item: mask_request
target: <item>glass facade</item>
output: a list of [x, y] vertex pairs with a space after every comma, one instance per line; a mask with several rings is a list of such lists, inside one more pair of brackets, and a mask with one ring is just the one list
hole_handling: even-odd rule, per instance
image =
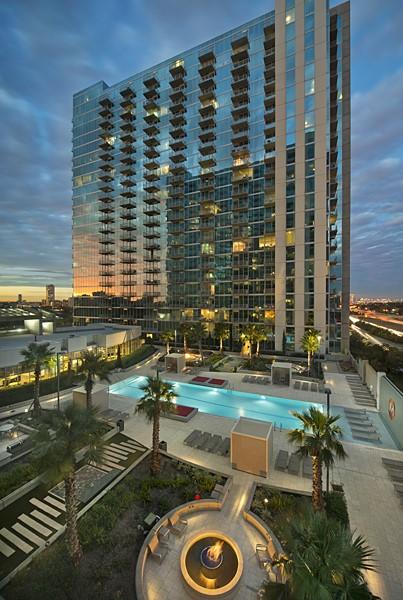
[[[302, 19], [305, 35], [303, 76], [305, 156], [300, 158], [296, 135], [301, 116], [297, 114], [298, 98], [296, 83], [302, 69], [297, 66], [296, 23], [299, 18], [294, 1], [276, 1], [276, 10], [111, 87], [101, 82], [76, 94], [73, 103], [73, 263], [75, 324], [110, 321], [141, 325], [144, 332], [156, 334], [166, 329], [177, 329], [181, 321], [204, 321], [211, 332], [215, 322], [224, 321], [230, 325], [229, 347], [237, 344], [240, 328], [248, 322], [264, 322], [268, 331], [266, 349], [282, 349], [298, 350], [295, 325], [296, 193], [298, 162], [304, 163], [305, 207], [304, 326], [315, 325], [314, 293], [315, 265], [315, 23], [314, 2], [305, 1]], [[279, 140], [276, 118], [277, 78], [280, 42], [285, 55], [286, 174], [282, 196], [276, 196], [279, 152], [284, 140]], [[345, 290], [331, 285], [334, 302], [329, 300], [331, 328], [323, 334], [327, 345], [332, 342], [335, 351], [341, 334], [336, 322], [341, 314], [337, 307]], [[286, 250], [284, 272], [276, 272], [276, 249], [281, 231]], [[283, 328], [277, 318], [276, 286], [284, 289], [285, 324]], [[284, 37], [277, 29], [276, 12], [284, 11]], [[321, 284], [328, 290], [328, 278], [332, 271], [321, 272]], [[275, 220], [278, 210], [285, 212], [284, 224]]]

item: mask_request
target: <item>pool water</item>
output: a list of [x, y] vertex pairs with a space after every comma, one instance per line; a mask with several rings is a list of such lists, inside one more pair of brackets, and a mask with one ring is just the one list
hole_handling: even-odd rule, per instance
[[[322, 404], [244, 392], [227, 389], [220, 389], [192, 384], [176, 382], [171, 382], [177, 395], [176, 403], [196, 408], [201, 412], [237, 419], [241, 416], [271, 422], [281, 429], [292, 429], [300, 426], [300, 421], [291, 415], [291, 411], [305, 412], [311, 405], [322, 410]], [[138, 400], [145, 394], [141, 388], [146, 381], [146, 377], [138, 376], [112, 385], [109, 392]]]

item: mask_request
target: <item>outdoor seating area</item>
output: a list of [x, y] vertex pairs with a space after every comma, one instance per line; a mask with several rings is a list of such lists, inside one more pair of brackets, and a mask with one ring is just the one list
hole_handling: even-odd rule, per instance
[[279, 450], [275, 462], [275, 469], [279, 471], [288, 472], [289, 474], [299, 476], [301, 469], [301, 463], [302, 465], [302, 476], [306, 478], [312, 478], [312, 461], [310, 456], [302, 458], [300, 454], [294, 453], [289, 455], [288, 451], [283, 450]]
[[383, 457], [382, 460], [383, 465], [387, 471], [389, 477], [393, 483], [395, 491], [398, 496], [400, 500], [400, 503], [403, 507], [403, 461], [400, 461]]
[[344, 408], [346, 419], [350, 427], [352, 433], [353, 439], [360, 440], [367, 442], [375, 442], [380, 441], [381, 438], [377, 429], [370, 418], [368, 413], [364, 410], [359, 410]]
[[303, 391], [312, 392], [320, 392], [320, 387], [318, 382], [313, 382], [298, 380], [297, 379], [294, 383], [294, 389]]
[[215, 387], [223, 388], [227, 386], [228, 385], [228, 381], [223, 379], [206, 377], [207, 376], [196, 376], [190, 380], [190, 383], [194, 383], [198, 385], [212, 386]]
[[245, 383], [250, 383], [254, 384], [267, 385], [271, 383], [271, 378], [269, 377], [259, 376], [247, 375], [242, 378], [242, 382]]
[[230, 438], [221, 436], [216, 434], [212, 434], [208, 432], [203, 432], [200, 430], [194, 430], [184, 439], [184, 444], [193, 448], [201, 450], [222, 456], [228, 456], [230, 449]]

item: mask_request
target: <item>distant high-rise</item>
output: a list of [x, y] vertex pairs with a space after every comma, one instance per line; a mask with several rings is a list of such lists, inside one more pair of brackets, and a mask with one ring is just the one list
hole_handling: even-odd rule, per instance
[[46, 305], [49, 306], [53, 306], [55, 302], [55, 288], [54, 284], [48, 284], [50, 285], [46, 285]]
[[269, 332], [264, 348], [295, 351], [306, 328], [315, 327], [322, 332], [322, 351], [339, 352], [348, 349], [350, 198], [350, 59], [349, 2], [328, 9], [327, 0], [275, 0], [275, 10], [110, 87], [101, 81], [73, 96], [73, 227], [74, 323], [105, 321], [140, 324], [145, 332], [157, 334], [164, 329], [178, 329], [179, 322], [204, 320], [211, 333], [215, 322], [226, 321], [230, 329], [229, 346], [236, 346], [241, 328], [248, 322], [265, 322]]
[[22, 294], [18, 294], [17, 302], [18, 301], [20, 303], [23, 301]]

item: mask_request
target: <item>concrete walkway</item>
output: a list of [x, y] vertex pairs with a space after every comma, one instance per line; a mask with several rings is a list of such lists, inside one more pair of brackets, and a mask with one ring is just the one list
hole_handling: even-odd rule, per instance
[[203, 511], [189, 515], [187, 519], [188, 523], [184, 535], [179, 538], [170, 534], [168, 554], [161, 565], [148, 557], [145, 568], [145, 587], [147, 591], [147, 600], [188, 600], [190, 596], [184, 586], [180, 569], [180, 555], [183, 547], [188, 540], [198, 533], [208, 530], [216, 530], [221, 531], [232, 538], [239, 545], [244, 561], [243, 574], [235, 595], [231, 597], [240, 600], [256, 600], [258, 591], [265, 577], [265, 571], [259, 567], [255, 553], [256, 543], [264, 544], [264, 539], [257, 530], [244, 520], [242, 514], [248, 495], [250, 486], [247, 478], [239, 474], [237, 481], [232, 487], [222, 510], [218, 511]]

